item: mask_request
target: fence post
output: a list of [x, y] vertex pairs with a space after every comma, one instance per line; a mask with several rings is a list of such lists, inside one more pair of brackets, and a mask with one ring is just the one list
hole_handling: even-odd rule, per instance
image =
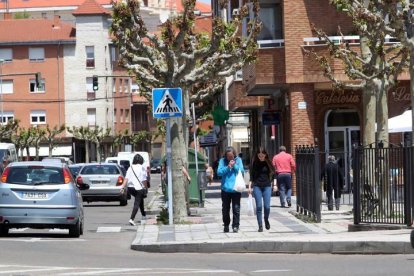
[[413, 174], [412, 169], [414, 165], [413, 156], [413, 147], [407, 147], [403, 149], [404, 155], [404, 166], [403, 164], [404, 170], [403, 174], [404, 182], [404, 208], [405, 224], [410, 227], [413, 223], [413, 213], [414, 209], [413, 200], [414, 196], [413, 181]]
[[360, 195], [361, 191], [360, 187], [361, 173], [361, 159], [360, 161], [361, 156], [361, 152], [364, 152], [358, 147], [357, 147], [353, 149], [353, 157], [354, 163], [353, 161], [354, 166], [353, 171], [353, 190], [354, 220], [354, 224], [357, 225], [360, 223], [361, 219], [361, 208]]
[[315, 208], [316, 220], [317, 222], [321, 222], [321, 197], [320, 176], [321, 173], [320, 168], [320, 154], [318, 146], [315, 146], [314, 149], [314, 180]]

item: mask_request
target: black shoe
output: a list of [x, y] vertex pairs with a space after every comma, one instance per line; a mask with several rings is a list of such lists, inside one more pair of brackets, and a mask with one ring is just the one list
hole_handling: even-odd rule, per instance
[[233, 232], [236, 233], [238, 232], [239, 228], [237, 227], [233, 227]]
[[260, 226], [259, 225], [258, 232], [263, 232], [263, 228], [264, 227]]
[[224, 226], [224, 232], [227, 233], [229, 232], [229, 226]]
[[287, 204], [290, 208], [291, 206], [292, 205], [290, 199], [288, 202], [287, 200]]
[[265, 220], [265, 227], [268, 231], [270, 228], [270, 224], [268, 220]]

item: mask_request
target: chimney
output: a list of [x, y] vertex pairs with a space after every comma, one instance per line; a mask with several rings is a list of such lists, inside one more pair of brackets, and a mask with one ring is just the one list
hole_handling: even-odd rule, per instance
[[11, 13], [9, 12], [5, 12], [4, 15], [4, 20], [12, 20], [13, 18]]
[[53, 22], [53, 28], [60, 28], [60, 15], [54, 15]]

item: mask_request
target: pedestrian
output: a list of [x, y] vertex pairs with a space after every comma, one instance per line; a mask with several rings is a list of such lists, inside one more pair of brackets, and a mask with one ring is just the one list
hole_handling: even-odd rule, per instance
[[122, 185], [121, 186], [121, 191], [124, 192], [126, 186], [129, 193], [135, 198], [134, 203], [133, 209], [130, 217], [129, 224], [134, 226], [136, 225], [134, 221], [137, 212], [142, 201], [144, 197], [144, 189], [147, 188], [147, 172], [143, 165], [144, 161], [143, 157], [139, 154], [136, 154], [133, 159], [132, 164], [128, 169]]
[[219, 161], [218, 170], [218, 176], [221, 176], [221, 187], [222, 209], [222, 217], [224, 225], [224, 232], [229, 232], [230, 218], [230, 204], [231, 206], [233, 215], [232, 226], [233, 232], [237, 233], [239, 229], [240, 223], [240, 205], [241, 193], [234, 190], [233, 188], [235, 184], [236, 177], [239, 171], [244, 174], [244, 170], [243, 165], [241, 159], [237, 156], [234, 147], [227, 147], [223, 156]]
[[321, 177], [324, 181], [324, 190], [326, 193], [328, 204], [328, 210], [333, 210], [333, 197], [335, 200], [335, 206], [338, 211], [340, 207], [341, 193], [343, 186], [343, 178], [342, 173], [338, 165], [335, 161], [335, 156], [329, 154], [328, 159], [328, 163], [326, 164]]
[[264, 215], [265, 227], [268, 231], [270, 228], [269, 218], [270, 212], [270, 204], [272, 189], [272, 183], [274, 171], [270, 160], [267, 152], [263, 147], [259, 147], [259, 148], [253, 158], [250, 169], [250, 179], [248, 191], [250, 195], [252, 192], [252, 185], [253, 187], [253, 195], [255, 199], [256, 205], [256, 213], [258, 225], [258, 232], [263, 232], [262, 215], [262, 210], [264, 207]]
[[277, 176], [277, 183], [280, 195], [280, 202], [282, 208], [286, 207], [286, 203], [290, 208], [291, 206], [292, 182], [292, 173], [296, 170], [296, 165], [292, 155], [286, 152], [286, 147], [282, 145], [279, 149], [279, 153], [273, 157], [272, 162], [276, 172]]

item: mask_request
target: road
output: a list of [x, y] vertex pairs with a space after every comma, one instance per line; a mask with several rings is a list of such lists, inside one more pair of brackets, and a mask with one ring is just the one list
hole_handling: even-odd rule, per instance
[[[21, 231], [12, 230], [8, 237], [0, 238], [0, 275], [152, 275], [156, 274], [163, 275], [296, 275], [411, 275], [414, 270], [414, 256], [410, 255], [365, 256], [357, 255], [311, 255], [257, 254], [174, 254], [144, 253], [130, 250], [130, 245], [135, 236], [136, 227], [130, 226], [128, 221], [132, 206], [132, 200], [127, 206], [122, 207], [117, 203], [108, 203], [104, 202], [85, 204], [86, 222], [84, 235], [77, 239], [67, 237], [67, 231], [61, 230], [39, 230], [25, 229]], [[159, 175], [154, 175], [149, 200], [155, 193], [159, 179]], [[141, 219], [138, 213], [137, 220]]]

